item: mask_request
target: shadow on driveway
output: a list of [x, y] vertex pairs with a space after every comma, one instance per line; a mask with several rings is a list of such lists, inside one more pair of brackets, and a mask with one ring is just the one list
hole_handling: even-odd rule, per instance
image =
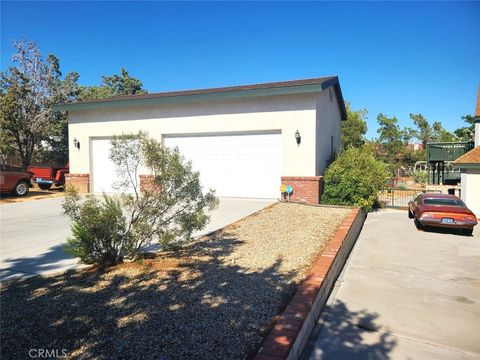
[[64, 271], [70, 269], [82, 267], [78, 263], [78, 259], [72, 259], [72, 257], [64, 252], [63, 245], [57, 245], [50, 248], [46, 253], [33, 257], [7, 258], [2, 261], [2, 269], [0, 269], [0, 279], [7, 280], [18, 277], [35, 275], [40, 274], [45, 274], [49, 272]]
[[[336, 300], [334, 305], [327, 307], [328, 318], [322, 326], [320, 333], [321, 335], [309, 357], [304, 357], [304, 359], [316, 360], [325, 359], [360, 360], [383, 360], [390, 359], [389, 355], [397, 343], [394, 336], [387, 333], [377, 333], [381, 327], [375, 322], [379, 318], [379, 314], [365, 310], [355, 311], [350, 310], [344, 302]], [[364, 340], [367, 338], [366, 334], [371, 335], [369, 341]]]

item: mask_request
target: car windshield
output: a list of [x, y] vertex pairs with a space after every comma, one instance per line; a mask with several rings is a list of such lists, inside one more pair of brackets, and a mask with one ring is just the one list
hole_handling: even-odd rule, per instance
[[427, 205], [449, 206], [455, 206], [464, 207], [464, 206], [463, 202], [459, 199], [438, 198], [426, 198], [428, 199], [424, 199], [424, 204]]

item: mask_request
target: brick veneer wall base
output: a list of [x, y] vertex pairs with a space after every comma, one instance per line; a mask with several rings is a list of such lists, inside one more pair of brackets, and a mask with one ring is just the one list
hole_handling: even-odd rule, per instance
[[281, 181], [282, 185], [290, 185], [293, 187], [293, 191], [289, 200], [311, 204], [319, 204], [321, 195], [323, 176], [285, 176], [281, 177]]
[[65, 174], [65, 181], [67, 185], [72, 185], [76, 187], [80, 193], [87, 193], [90, 191], [89, 186], [89, 174]]
[[273, 328], [264, 340], [254, 359], [256, 360], [297, 359], [301, 356], [303, 350], [333, 288], [336, 280], [344, 266], [349, 254], [357, 239], [366, 217], [365, 213], [359, 209], [352, 209], [337, 229], [326, 245], [324, 250], [314, 262], [307, 276], [288, 305], [283, 313], [276, 321]]

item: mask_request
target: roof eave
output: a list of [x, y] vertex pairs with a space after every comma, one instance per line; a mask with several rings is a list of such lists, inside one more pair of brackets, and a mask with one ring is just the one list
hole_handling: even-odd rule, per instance
[[463, 169], [480, 169], [480, 163], [457, 163], [459, 164], [454, 163], [454, 167], [456, 168]]
[[82, 102], [58, 104], [53, 106], [53, 110], [58, 111], [70, 111], [117, 107], [150, 105], [153, 104], [172, 104], [176, 103], [225, 99], [244, 98], [248, 97], [302, 94], [320, 92], [333, 85], [337, 96], [339, 108], [341, 116], [341, 120], [346, 120], [347, 116], [346, 108], [338, 78], [336, 75], [329, 78], [313, 84], [301, 84], [280, 86], [251, 89], [245, 89], [218, 91], [184, 94], [152, 94], [144, 96], [126, 98], [122, 97]]
[[313, 93], [322, 91], [325, 87], [323, 84], [310, 84], [308, 85], [288, 86], [282, 87], [258, 89], [232, 91], [224, 92], [217, 92], [197, 94], [183, 95], [161, 96], [148, 98], [108, 99], [101, 101], [86, 102], [57, 104], [52, 108], [56, 111], [64, 111], [92, 109], [109, 107], [136, 106], [155, 104], [167, 104], [184, 102], [227, 99], [241, 98], [259, 96], [267, 96], [292, 94]]
[[330, 80], [327, 81], [322, 84], [324, 89], [332, 85], [334, 86], [336, 92], [338, 103], [340, 108], [341, 120], [343, 121], [347, 120], [347, 112], [345, 103], [340, 85], [338, 78], [339, 77], [335, 77]]

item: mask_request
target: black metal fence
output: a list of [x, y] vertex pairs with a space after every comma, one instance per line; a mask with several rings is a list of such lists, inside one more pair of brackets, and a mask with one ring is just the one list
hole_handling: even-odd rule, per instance
[[415, 199], [418, 194], [425, 193], [442, 193], [442, 190], [427, 190], [407, 189], [403, 189], [391, 188], [380, 191], [379, 196], [379, 200], [383, 206], [393, 208], [404, 208], [408, 207], [409, 201]]

